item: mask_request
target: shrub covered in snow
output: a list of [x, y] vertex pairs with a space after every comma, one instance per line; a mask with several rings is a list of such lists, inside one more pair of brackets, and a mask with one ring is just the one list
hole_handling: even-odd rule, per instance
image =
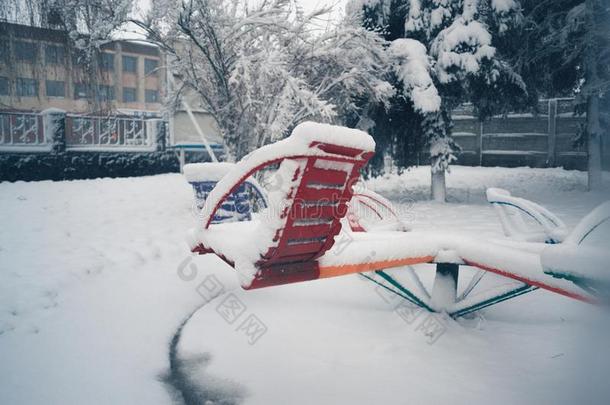
[[56, 154], [40, 153], [0, 153], [0, 181], [27, 181], [87, 179], [105, 177], [123, 177], [142, 176], [179, 171], [179, 164], [173, 152], [148, 152], [144, 153], [122, 152], [68, 152]]

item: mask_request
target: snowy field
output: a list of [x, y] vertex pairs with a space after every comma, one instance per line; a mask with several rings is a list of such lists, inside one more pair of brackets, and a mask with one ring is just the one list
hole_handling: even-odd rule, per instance
[[[609, 348], [604, 314], [593, 307], [540, 290], [490, 308], [467, 320], [443, 320], [444, 333], [431, 343], [418, 326], [427, 313], [408, 323], [393, 311], [393, 303], [358, 275], [246, 292], [240, 289], [232, 270], [215, 256], [191, 257], [184, 241], [186, 231], [194, 225], [191, 190], [179, 174], [147, 177], [60, 182], [0, 183], [0, 404], [158, 404], [181, 403], [177, 387], [201, 403], [289, 404], [526, 403], [608, 403]], [[549, 207], [571, 227], [596, 205], [610, 198], [610, 176], [605, 177], [606, 192], [585, 193], [586, 174], [558, 169], [511, 169], [454, 167], [447, 180], [450, 203], [443, 205], [427, 201], [429, 167], [368, 181], [368, 186], [392, 199], [414, 229], [471, 232], [479, 236], [500, 237], [500, 224], [484, 197], [485, 187], [500, 187]], [[221, 283], [224, 292], [207, 303], [184, 325], [172, 374], [168, 361], [170, 342], [181, 322], [204, 301], [206, 282]], [[254, 315], [267, 329], [254, 343], [241, 326]], [[220, 309], [229, 299], [241, 304], [243, 312], [237, 319], [225, 319]], [[430, 268], [417, 268], [424, 275]]]

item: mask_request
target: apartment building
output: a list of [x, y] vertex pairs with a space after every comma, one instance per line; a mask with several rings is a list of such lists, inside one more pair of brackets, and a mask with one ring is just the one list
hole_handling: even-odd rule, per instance
[[158, 115], [161, 109], [163, 98], [167, 90], [164, 56], [157, 47], [143, 42], [116, 41], [103, 45], [93, 76], [90, 69], [84, 69], [83, 55], [69, 45], [66, 32], [57, 30], [0, 22], [0, 111], [40, 111], [52, 107], [62, 109], [70, 113], [115, 114], [131, 114]]

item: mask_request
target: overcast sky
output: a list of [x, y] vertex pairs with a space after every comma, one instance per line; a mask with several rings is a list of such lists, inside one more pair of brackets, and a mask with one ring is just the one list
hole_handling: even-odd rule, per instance
[[[303, 9], [307, 12], [326, 6], [332, 6], [335, 10], [333, 14], [340, 16], [342, 13], [347, 0], [297, 0], [298, 3], [302, 5]], [[137, 0], [138, 4], [141, 9], [147, 9], [152, 1], [148, 0]]]
[[[345, 7], [348, 0], [296, 0], [303, 8], [305, 13], [324, 7], [332, 7], [333, 11], [327, 17], [328, 21], [338, 21], [343, 15]], [[115, 39], [125, 39], [138, 40], [143, 38], [141, 29], [136, 28], [134, 24], [130, 24], [114, 35]], [[136, 14], [147, 11], [151, 4], [151, 0], [137, 0], [137, 9]], [[327, 25], [322, 21], [319, 25], [320, 29], [324, 29]]]
[[332, 6], [336, 9], [334, 13], [341, 12], [337, 14], [341, 14], [343, 12], [345, 4], [346, 4], [346, 0], [297, 0], [301, 4], [305, 11], [311, 11], [317, 8], [328, 6]]

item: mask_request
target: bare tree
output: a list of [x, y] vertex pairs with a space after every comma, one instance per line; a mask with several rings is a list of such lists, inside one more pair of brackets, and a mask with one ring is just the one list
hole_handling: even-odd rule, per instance
[[365, 30], [349, 19], [321, 33], [313, 28], [317, 20], [330, 10], [322, 9], [306, 14], [290, 0], [268, 0], [254, 3], [246, 0], [225, 1], [219, 0], [192, 0], [175, 2], [162, 0], [155, 3], [147, 20], [135, 22], [147, 31], [149, 38], [158, 43], [171, 55], [171, 69], [181, 84], [174, 95], [179, 98], [183, 92], [189, 90], [196, 93], [203, 107], [215, 118], [232, 157], [238, 159], [256, 147], [285, 136], [292, 127], [306, 119], [344, 123], [364, 124], [368, 103], [387, 101], [393, 90], [385, 80], [386, 65], [382, 39], [376, 34]]

